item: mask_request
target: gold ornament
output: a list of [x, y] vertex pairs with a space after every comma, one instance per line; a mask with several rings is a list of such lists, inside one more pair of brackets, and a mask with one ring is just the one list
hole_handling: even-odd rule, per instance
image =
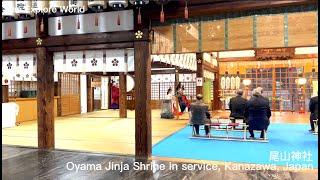
[[41, 38], [38, 38], [36, 39], [36, 43], [39, 47], [42, 43], [42, 39]]
[[139, 29], [135, 34], [136, 39], [142, 39], [143, 35], [143, 31], [142, 33]]

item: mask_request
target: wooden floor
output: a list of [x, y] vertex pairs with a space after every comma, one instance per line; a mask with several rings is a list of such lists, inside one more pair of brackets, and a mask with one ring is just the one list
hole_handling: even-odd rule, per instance
[[[118, 118], [118, 110], [103, 110], [85, 114], [63, 117], [59, 117], [55, 119], [55, 143], [57, 149], [64, 149], [97, 152], [123, 154], [134, 154], [135, 146], [135, 126], [134, 111], [128, 111], [128, 118], [124, 119]], [[37, 147], [37, 126], [36, 121], [29, 121], [21, 124], [13, 128], [2, 129], [2, 144], [17, 145]], [[152, 143], [155, 144], [166, 137], [174, 133], [185, 126], [188, 122], [188, 115], [184, 114], [179, 120], [172, 120], [160, 119], [160, 110], [152, 110]]]
[[[87, 180], [98, 179], [142, 179], [165, 179], [169, 180], [178, 179], [190, 179], [194, 180], [207, 179], [250, 179], [257, 180], [263, 179], [267, 180], [272, 179], [278, 179], [297, 180], [299, 179], [318, 180], [318, 170], [299, 171], [285, 170], [237, 170], [228, 168], [234, 166], [215, 165], [217, 170], [181, 170], [183, 165], [187, 165], [195, 167], [204, 164], [200, 164], [185, 162], [179, 162], [172, 160], [168, 161], [162, 160], [138, 161], [131, 156], [120, 156], [100, 154], [74, 152], [70, 151], [45, 151], [36, 149], [7, 146], [2, 145], [2, 179], [7, 180], [16, 180], [37, 179], [41, 180], [54, 179], [64, 180], [75, 179]], [[142, 168], [136, 170], [132, 167], [134, 163], [150, 164], [160, 165], [164, 166], [164, 170], [152, 169], [143, 170]], [[118, 164], [127, 164], [130, 169], [122, 172], [119, 169], [105, 170], [109, 163]], [[169, 170], [169, 164], [177, 164], [177, 170]], [[76, 164], [79, 170], [76, 169], [72, 164]], [[83, 166], [87, 166], [84, 170]]]
[[[135, 132], [134, 115], [134, 111], [128, 111], [128, 118], [124, 119], [118, 118], [118, 110], [104, 110], [85, 114], [56, 118], [55, 123], [55, 141], [57, 149], [79, 150], [82, 151], [96, 152], [120, 154], [134, 154]], [[17, 145], [37, 147], [37, 128], [36, 121], [23, 123], [13, 128], [2, 129], [2, 143], [9, 145]], [[186, 113], [178, 120], [170, 120], [160, 119], [160, 110], [152, 110], [152, 143], [155, 144], [184, 127], [188, 122], [188, 114]], [[287, 112], [274, 112], [271, 119], [273, 123], [309, 123], [309, 113], [302, 114]], [[214, 117], [221, 117], [230, 115], [228, 111], [218, 111], [212, 113]]]

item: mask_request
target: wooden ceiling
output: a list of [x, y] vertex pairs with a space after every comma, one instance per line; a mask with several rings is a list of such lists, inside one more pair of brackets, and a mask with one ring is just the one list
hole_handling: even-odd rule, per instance
[[[234, 12], [238, 12], [248, 10], [280, 7], [291, 6], [317, 4], [319, 2], [316, 0], [188, 0], [189, 17], [205, 16], [222, 13]], [[171, 19], [183, 18], [184, 16], [185, 0], [167, 0], [167, 2], [164, 6], [165, 18], [166, 20]], [[142, 10], [142, 17], [147, 17], [153, 20], [159, 20], [159, 16], [161, 9], [160, 2], [151, 2], [147, 7]], [[165, 0], [158, 0], [163, 1]]]

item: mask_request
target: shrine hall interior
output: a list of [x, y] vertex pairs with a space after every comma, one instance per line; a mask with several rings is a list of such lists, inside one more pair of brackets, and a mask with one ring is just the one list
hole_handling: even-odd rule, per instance
[[[21, 147], [51, 150], [66, 150], [117, 155], [127, 155], [139, 158], [159, 159], [197, 162], [201, 161], [216, 162], [266, 164], [269, 157], [269, 151], [307, 151], [312, 153], [312, 164], [314, 170], [318, 171], [317, 120], [315, 133], [310, 132], [310, 100], [318, 95], [318, 4], [317, 0], [265, 1], [190, 0], [132, 1], [16, 1], [2, 1], [2, 147]], [[230, 110], [229, 106], [230, 98], [235, 97], [238, 89], [243, 89], [243, 97], [249, 100], [253, 96], [255, 88], [262, 87], [264, 97], [268, 99], [271, 110], [270, 125], [268, 131], [268, 141], [258, 142], [190, 138], [192, 131], [188, 109], [183, 112], [178, 112], [181, 108], [175, 109], [172, 118], [166, 118], [162, 116], [168, 97], [168, 89], [171, 88], [175, 94], [177, 85], [183, 86], [183, 96], [188, 104], [195, 102], [197, 94], [203, 94], [203, 103], [208, 106], [212, 121], [229, 121]], [[251, 159], [248, 154], [235, 152], [238, 147], [243, 153], [247, 149], [260, 149], [262, 154], [253, 151]], [[72, 11], [63, 11], [61, 6], [73, 7]], [[179, 106], [178, 101], [172, 100], [175, 107]], [[285, 162], [277, 162], [277, 166], [284, 166]], [[58, 8], [58, 12], [50, 11]], [[43, 13], [43, 8], [49, 11]]]

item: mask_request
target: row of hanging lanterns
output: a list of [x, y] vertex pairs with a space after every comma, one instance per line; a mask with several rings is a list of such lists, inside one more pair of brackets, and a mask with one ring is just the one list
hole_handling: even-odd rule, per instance
[[[101, 11], [107, 7], [107, 1], [99, 1], [95, 0], [83, 1], [72, 0], [66, 1], [50, 1], [34, 0], [24, 1], [18, 0], [14, 1], [10, 0], [3, 1], [2, 18], [9, 21], [15, 18], [24, 19], [28, 19], [33, 16], [34, 12], [51, 13], [61, 12], [60, 11], [62, 8], [67, 7], [73, 9], [82, 8], [85, 12], [88, 8], [96, 12]], [[128, 0], [109, 0], [108, 5], [113, 9], [118, 11], [123, 10], [128, 6]], [[139, 8], [138, 20], [138, 24], [141, 24], [141, 17], [140, 8], [144, 5], [149, 3], [149, 0], [130, 0], [130, 3]], [[121, 25], [120, 19], [120, 15], [118, 12], [117, 21], [117, 25]], [[80, 22], [78, 17], [77, 25], [77, 29], [80, 29]], [[61, 28], [61, 22], [58, 22], [58, 30], [62, 29]], [[98, 18], [96, 15], [95, 22], [96, 27], [98, 23]], [[8, 32], [9, 36], [12, 33]]]
[[[121, 10], [125, 9], [128, 5], [128, 0], [87, 0], [89, 1], [81, 0], [52, 0], [48, 1], [42, 0], [2, 0], [2, 17], [24, 18], [28, 18], [34, 14], [34, 12], [55, 13], [55, 9], [59, 10], [63, 7], [74, 8], [84, 8], [85, 10], [90, 9], [96, 12], [102, 11], [103, 9], [107, 8], [107, 2], [110, 7], [116, 10]], [[130, 0], [130, 3], [138, 7], [149, 3], [149, 0]]]
[[[42, 0], [3, 0], [2, 3], [2, 18], [10, 20], [16, 18], [23, 19], [27, 19], [33, 16], [34, 12], [39, 12], [50, 13], [55, 12], [63, 7], [76, 8], [83, 8], [85, 12], [88, 9], [99, 12], [106, 8], [107, 8], [107, 4], [115, 10], [121, 10], [125, 9], [128, 5], [128, 0], [87, 0], [89, 1], [81, 0], [52, 0], [48, 1]], [[140, 8], [149, 3], [149, 0], [129, 0], [130, 3], [138, 8], [138, 15], [137, 20], [138, 24], [141, 24], [141, 15]], [[164, 5], [171, 0], [160, 0], [156, 1], [161, 5], [160, 18], [160, 22], [164, 23], [165, 20]], [[188, 4], [188, 0], [185, 0], [184, 16], [185, 20], [189, 18]]]
[[[159, 2], [161, 5], [160, 18], [160, 22], [163, 23], [165, 22], [165, 16], [164, 9], [164, 5], [170, 1], [171, 0], [159, 0]], [[188, 0], [185, 0], [184, 16], [184, 20], [185, 19], [187, 20], [189, 17], [188, 2]]]

